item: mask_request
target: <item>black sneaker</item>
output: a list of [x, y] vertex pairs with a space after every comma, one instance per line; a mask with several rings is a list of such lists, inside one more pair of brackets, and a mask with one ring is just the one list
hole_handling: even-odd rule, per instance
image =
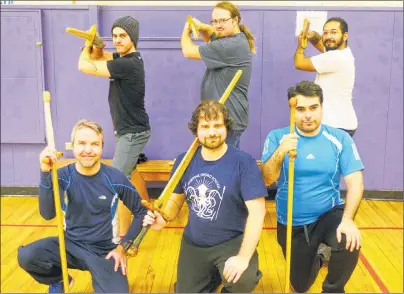
[[143, 162], [146, 162], [148, 159], [144, 153], [140, 153], [138, 157], [138, 159], [137, 163], [139, 164]]

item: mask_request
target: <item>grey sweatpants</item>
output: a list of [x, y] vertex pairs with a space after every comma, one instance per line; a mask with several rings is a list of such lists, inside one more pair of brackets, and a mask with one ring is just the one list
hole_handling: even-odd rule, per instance
[[229, 283], [224, 279], [223, 274], [225, 263], [227, 259], [238, 254], [244, 235], [240, 236], [215, 246], [206, 248], [193, 246], [187, 241], [183, 235], [178, 262], [176, 292], [179, 293], [201, 293], [206, 292], [210, 293], [212, 290], [210, 286], [213, 278], [213, 274], [217, 268], [219, 272], [225, 288], [229, 291], [235, 293], [243, 293], [252, 292], [256, 286], [262, 275], [258, 268], [258, 254], [256, 251], [251, 259], [248, 267], [236, 283]]
[[[105, 259], [106, 254], [102, 255], [97, 254], [85, 246], [71, 241], [66, 238], [65, 241], [66, 248], [67, 268], [76, 269], [90, 272], [92, 277], [92, 282], [95, 292], [114, 293], [129, 293], [127, 276], [123, 275], [120, 267], [116, 273], [114, 267], [115, 262], [113, 258], [109, 260]], [[59, 245], [59, 241], [57, 237], [51, 237], [36, 241], [25, 246], [18, 247], [18, 264], [39, 283], [50, 285], [62, 281], [62, 275]]]
[[123, 172], [126, 177], [130, 180], [132, 172], [135, 168], [137, 164], [138, 158], [144, 147], [148, 141], [151, 135], [151, 130], [141, 132], [137, 133], [128, 133], [120, 136], [115, 134], [116, 148], [115, 153], [113, 157], [112, 166], [118, 169]]

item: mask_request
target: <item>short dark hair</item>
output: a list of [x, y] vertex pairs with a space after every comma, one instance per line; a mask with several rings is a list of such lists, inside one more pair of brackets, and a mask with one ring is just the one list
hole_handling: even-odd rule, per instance
[[[348, 26], [347, 22], [343, 19], [339, 17], [333, 17], [329, 19], [324, 23], [323, 29], [325, 25], [330, 22], [337, 22], [339, 23], [342, 34], [349, 32], [348, 31]], [[348, 39], [346, 42], [346, 46], [348, 43]]]
[[301, 81], [293, 87], [288, 88], [288, 100], [297, 95], [301, 95], [307, 97], [319, 97], [321, 105], [323, 102], [323, 92], [320, 86], [310, 81]]
[[193, 111], [191, 120], [188, 124], [188, 127], [195, 136], [197, 136], [197, 130], [200, 118], [202, 117], [207, 121], [211, 120], [216, 119], [222, 114], [225, 126], [228, 132], [232, 130], [234, 125], [234, 121], [230, 117], [228, 108], [224, 105], [215, 100], [205, 100], [200, 103], [194, 111]]
[[333, 17], [329, 19], [325, 22], [324, 27], [327, 23], [332, 22], [338, 22], [340, 25], [341, 32], [344, 34], [344, 33], [348, 32], [348, 26], [347, 22], [343, 19], [339, 17]]

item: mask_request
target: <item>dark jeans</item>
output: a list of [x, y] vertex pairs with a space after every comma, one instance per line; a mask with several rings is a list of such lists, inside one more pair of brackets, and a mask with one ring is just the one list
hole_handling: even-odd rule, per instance
[[[81, 270], [90, 272], [92, 276], [92, 284], [95, 292], [114, 293], [129, 293], [127, 276], [122, 275], [121, 268], [116, 272], [114, 270], [115, 263], [113, 258], [106, 260], [104, 255], [98, 255], [85, 246], [69, 240], [65, 239], [67, 266], [68, 268]], [[39, 283], [50, 285], [62, 281], [62, 273], [58, 238], [54, 237], [50, 237], [36, 241], [25, 246], [18, 247], [18, 264]]]
[[[332, 293], [344, 293], [344, 288], [357, 264], [359, 256], [359, 251], [355, 250], [351, 252], [345, 249], [346, 242], [344, 233], [340, 244], [336, 237], [336, 230], [341, 221], [344, 207], [343, 205], [339, 205], [324, 214], [314, 223], [302, 226], [296, 226], [292, 227], [291, 262], [290, 282], [296, 292], [305, 292], [311, 287], [315, 280], [321, 265], [321, 260], [317, 253], [320, 244], [323, 243], [331, 247], [331, 257], [328, 266], [328, 273], [323, 283], [323, 292]], [[277, 230], [277, 235], [278, 243], [282, 248], [284, 256], [286, 256], [286, 226], [278, 223]]]
[[210, 293], [216, 289], [212, 289], [212, 280], [216, 278], [214, 273], [218, 270], [220, 274], [225, 288], [224, 293], [245, 293], [252, 292], [256, 286], [262, 275], [258, 268], [258, 254], [256, 251], [251, 259], [248, 267], [241, 276], [237, 283], [229, 283], [224, 279], [223, 274], [225, 263], [227, 259], [238, 254], [244, 234], [216, 246], [206, 248], [198, 247], [186, 240], [183, 235], [178, 262], [176, 290], [177, 293]]
[[240, 148], [240, 138], [241, 136], [244, 131], [240, 130], [231, 130], [233, 131], [229, 131], [227, 135], [226, 142], [229, 145], [231, 145], [237, 148]]

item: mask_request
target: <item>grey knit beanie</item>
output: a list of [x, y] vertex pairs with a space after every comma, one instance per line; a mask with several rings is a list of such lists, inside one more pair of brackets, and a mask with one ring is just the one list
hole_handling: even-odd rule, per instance
[[125, 17], [118, 18], [113, 24], [111, 30], [111, 34], [115, 27], [119, 27], [125, 30], [131, 39], [137, 49], [137, 45], [139, 37], [139, 22], [130, 16], [123, 16]]

